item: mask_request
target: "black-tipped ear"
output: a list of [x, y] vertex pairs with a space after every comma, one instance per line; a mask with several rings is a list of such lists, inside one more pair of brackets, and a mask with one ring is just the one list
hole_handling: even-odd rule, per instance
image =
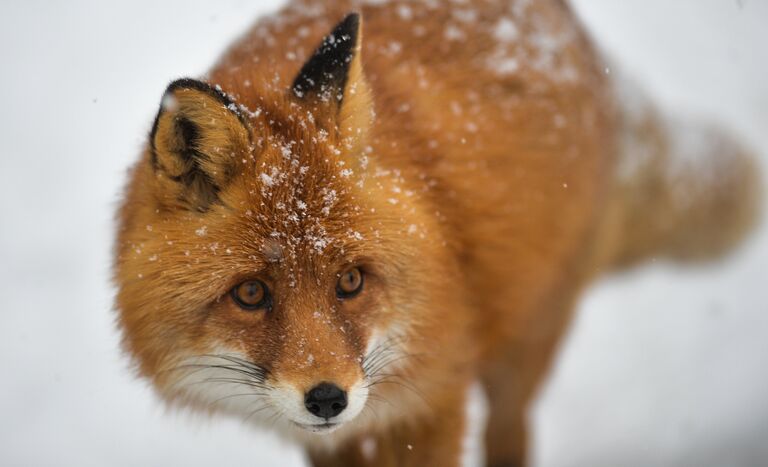
[[161, 107], [155, 120], [150, 137], [152, 164], [157, 174], [161, 199], [193, 209], [203, 211], [218, 199], [218, 193], [227, 184], [234, 172], [234, 164], [248, 151], [250, 138], [247, 122], [240, 113], [236, 105], [226, 94], [204, 82], [190, 79], [181, 79], [171, 83], [164, 94]]
[[363, 72], [361, 53], [362, 31], [362, 17], [356, 13], [351, 13], [344, 18], [322, 42], [313, 55], [304, 65], [292, 85], [292, 93], [302, 101], [309, 104], [317, 114], [319, 124], [329, 129], [350, 150], [359, 150], [365, 142], [374, 113], [371, 93]]
[[359, 13], [351, 13], [338, 23], [331, 33], [326, 36], [310, 58], [303, 66], [292, 84], [292, 91], [298, 97], [304, 99], [311, 97], [318, 97], [324, 102], [335, 102], [340, 103], [344, 97], [344, 93], [352, 65], [359, 51], [361, 22]]

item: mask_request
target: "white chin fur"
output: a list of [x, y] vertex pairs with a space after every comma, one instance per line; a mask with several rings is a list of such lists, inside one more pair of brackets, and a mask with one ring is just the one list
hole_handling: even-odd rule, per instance
[[331, 424], [309, 425], [296, 425], [298, 427], [311, 433], [323, 435], [324, 434], [329, 434], [335, 431], [343, 425], [336, 423], [338, 424]]
[[327, 421], [308, 412], [304, 403], [304, 393], [291, 386], [277, 386], [268, 392], [272, 402], [285, 417], [296, 426], [312, 433], [325, 434], [330, 433], [356, 418], [365, 406], [368, 396], [368, 389], [362, 379], [347, 390], [347, 408], [337, 416]]

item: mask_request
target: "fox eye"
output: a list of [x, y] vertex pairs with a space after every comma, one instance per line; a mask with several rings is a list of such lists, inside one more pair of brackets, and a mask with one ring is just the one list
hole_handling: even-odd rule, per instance
[[342, 272], [339, 277], [336, 288], [337, 297], [342, 298], [350, 298], [355, 296], [362, 290], [363, 284], [363, 272], [357, 267], [352, 267]]
[[240, 283], [231, 290], [231, 297], [238, 306], [246, 310], [269, 309], [271, 306], [271, 298], [268, 287], [262, 281], [256, 280], [251, 280]]

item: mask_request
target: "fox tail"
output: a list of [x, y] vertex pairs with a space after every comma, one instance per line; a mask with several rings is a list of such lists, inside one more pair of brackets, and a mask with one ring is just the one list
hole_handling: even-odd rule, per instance
[[611, 246], [609, 262], [616, 268], [626, 267], [651, 257], [665, 257], [685, 261], [703, 261], [717, 258], [739, 243], [757, 222], [760, 216], [762, 195], [761, 175], [756, 158], [725, 131], [714, 125], [675, 120], [660, 114], [637, 90], [624, 91], [620, 123], [620, 155], [617, 167], [615, 191], [610, 203], [607, 240]]

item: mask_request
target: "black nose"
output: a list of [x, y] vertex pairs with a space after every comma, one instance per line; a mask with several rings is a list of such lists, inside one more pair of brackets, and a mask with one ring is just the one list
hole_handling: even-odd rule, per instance
[[346, 393], [335, 385], [328, 383], [321, 383], [309, 391], [305, 396], [305, 406], [309, 412], [319, 417], [327, 419], [336, 416], [344, 410], [347, 405], [347, 400]]

